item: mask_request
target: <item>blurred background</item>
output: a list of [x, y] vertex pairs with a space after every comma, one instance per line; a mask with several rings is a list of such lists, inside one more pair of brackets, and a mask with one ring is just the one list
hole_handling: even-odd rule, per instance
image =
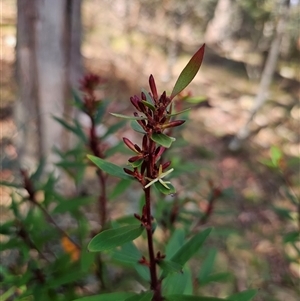
[[[300, 13], [300, 4], [298, 0], [133, 0], [50, 0], [1, 0], [1, 104], [0, 122], [1, 134], [1, 180], [10, 181], [19, 162], [28, 168], [34, 167], [41, 157], [46, 156], [51, 164], [58, 158], [50, 151], [55, 146], [66, 150], [72, 143], [72, 139], [67, 139], [59, 124], [51, 116], [72, 117], [78, 113], [70, 107], [71, 89], [78, 89], [80, 78], [86, 73], [92, 72], [106, 79], [107, 83], [101, 95], [111, 100], [110, 110], [120, 112], [130, 110], [129, 96], [140, 93], [140, 88], [148, 88], [148, 76], [153, 73], [160, 92], [171, 90], [180, 72], [194, 52], [205, 42], [206, 48], [203, 64], [197, 76], [186, 92], [195, 99], [188, 123], [181, 134], [188, 145], [191, 160], [200, 167], [199, 182], [209, 179], [223, 189], [231, 188], [234, 193], [228, 202], [222, 201], [217, 205], [231, 213], [230, 218], [222, 216], [211, 223], [216, 226], [238, 229], [243, 232], [222, 236], [222, 253], [219, 260], [237, 275], [237, 286], [241, 289], [251, 286], [263, 290], [259, 300], [298, 300], [300, 269], [299, 261], [300, 245], [285, 243], [284, 234], [298, 229], [297, 204], [300, 193], [299, 155], [300, 147], [299, 61], [300, 39], [299, 31]], [[10, 203], [9, 189], [0, 187], [1, 209]], [[287, 197], [287, 188], [292, 197]], [[200, 194], [194, 197], [203, 200]]]

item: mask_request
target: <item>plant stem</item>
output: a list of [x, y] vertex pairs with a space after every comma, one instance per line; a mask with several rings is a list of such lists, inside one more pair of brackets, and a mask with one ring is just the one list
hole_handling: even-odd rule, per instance
[[[147, 226], [146, 228], [148, 244], [149, 260], [150, 267], [149, 265], [151, 281], [150, 287], [154, 291], [154, 295], [152, 301], [159, 301], [163, 300], [161, 294], [161, 284], [157, 277], [156, 266], [156, 260], [154, 251], [153, 240], [152, 226], [151, 203], [151, 187], [147, 187], [149, 188], [144, 189], [145, 195], [145, 204], [146, 210]], [[154, 170], [155, 161], [154, 159], [155, 143], [148, 137], [149, 145], [149, 160], [147, 166], [147, 177], [151, 178]]]
[[[101, 189], [100, 195], [98, 199], [99, 206], [99, 210], [100, 222], [102, 228], [102, 230], [105, 225], [107, 216], [106, 209], [107, 209], [106, 184], [106, 179], [105, 174], [101, 171], [103, 170], [99, 170], [97, 173], [100, 187]], [[99, 147], [98, 143], [98, 139], [96, 135], [96, 127], [95, 122], [93, 116], [90, 116], [91, 121], [90, 136], [90, 147], [94, 155], [98, 157], [103, 159], [104, 155]]]

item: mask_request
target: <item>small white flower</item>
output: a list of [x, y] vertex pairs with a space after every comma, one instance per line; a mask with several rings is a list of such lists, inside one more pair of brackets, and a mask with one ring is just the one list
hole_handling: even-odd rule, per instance
[[162, 172], [162, 165], [160, 165], [159, 168], [159, 173], [157, 178], [153, 179], [147, 178], [146, 176], [146, 179], [150, 181], [145, 187], [146, 188], [150, 187], [150, 186], [158, 181], [166, 188], [169, 189], [171, 188], [166, 184], [171, 184], [171, 182], [169, 181], [163, 181], [162, 179], [169, 174], [174, 170], [173, 168], [165, 172]]

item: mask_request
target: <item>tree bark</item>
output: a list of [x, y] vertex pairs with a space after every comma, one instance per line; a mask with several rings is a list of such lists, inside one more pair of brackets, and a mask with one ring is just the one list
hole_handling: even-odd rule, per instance
[[273, 40], [271, 44], [270, 49], [261, 78], [259, 89], [256, 96], [255, 100], [248, 119], [244, 126], [241, 128], [237, 134], [232, 140], [229, 145], [229, 150], [236, 151], [240, 149], [243, 141], [249, 137], [250, 133], [250, 126], [253, 119], [255, 115], [265, 102], [267, 98], [268, 93], [273, 77], [276, 67], [280, 51], [280, 47], [281, 43], [284, 33], [284, 29], [288, 18], [289, 12], [289, 0], [281, 0], [279, 5], [280, 13], [279, 19], [277, 25], [275, 34]]
[[82, 61], [80, 52], [81, 34], [80, 10], [81, 0], [54, 0], [50, 1], [40, 0], [17, 0], [18, 15], [17, 34], [17, 75], [19, 86], [19, 99], [17, 103], [15, 117], [19, 132], [17, 144], [20, 156], [20, 160], [31, 168], [41, 157], [47, 157], [49, 163], [54, 163], [57, 159], [51, 150], [54, 146], [61, 149], [66, 139], [61, 126], [53, 120], [52, 115], [62, 117], [67, 109], [66, 103], [70, 95], [70, 87], [76, 85], [82, 71]]

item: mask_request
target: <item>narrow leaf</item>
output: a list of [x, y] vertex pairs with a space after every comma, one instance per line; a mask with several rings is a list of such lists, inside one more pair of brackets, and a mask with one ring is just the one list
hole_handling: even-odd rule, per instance
[[0, 186], [4, 186], [16, 188], [23, 188], [23, 185], [22, 184], [14, 183], [6, 181], [0, 181]]
[[228, 300], [233, 301], [248, 301], [252, 300], [252, 299], [257, 293], [257, 291], [253, 289], [249, 289], [251, 290], [248, 290], [234, 294], [228, 297]]
[[226, 301], [234, 301], [232, 300], [223, 299], [212, 297], [196, 296], [186, 295], [169, 295], [165, 296], [165, 301]]
[[179, 264], [172, 261], [164, 260], [164, 259], [160, 261], [159, 260], [158, 264], [162, 270], [163, 270], [169, 273], [178, 273], [182, 272], [182, 266]]
[[121, 114], [113, 113], [109, 113], [112, 115], [116, 117], [127, 119], [132, 120], [145, 120], [148, 118], [144, 117], [139, 117], [129, 116]]
[[[182, 265], [183, 266], [200, 248], [210, 233], [212, 229], [213, 228], [209, 228], [199, 233], [194, 236], [187, 242], [174, 254], [170, 260], [177, 263]], [[164, 270], [163, 276], [164, 278], [167, 274]]]
[[118, 228], [110, 229], [102, 232], [97, 235], [92, 239], [88, 245], [89, 251], [94, 252], [98, 252], [106, 250], [109, 250], [122, 245], [130, 241], [132, 241], [141, 235], [144, 229], [145, 228], [139, 225], [129, 225]]
[[92, 296], [88, 296], [74, 300], [73, 301], [112, 301], [124, 301], [128, 298], [134, 295], [133, 293], [121, 292], [117, 292], [119, 293], [113, 293], [101, 294]]
[[125, 300], [126, 301], [151, 301], [153, 296], [153, 292], [144, 292], [146, 293], [141, 293], [141, 294], [130, 297]]
[[203, 57], [204, 55], [205, 43], [193, 56], [188, 63], [184, 69], [183, 69], [176, 82], [170, 97], [172, 99], [177, 95], [184, 89], [189, 85], [196, 75], [202, 63]]
[[151, 137], [152, 140], [160, 145], [165, 146], [163, 147], [169, 148], [171, 145], [176, 139], [172, 137], [170, 137], [162, 133], [153, 133]]
[[142, 101], [142, 103], [153, 111], [155, 111], [155, 106], [150, 103], [151, 102], [146, 101]]
[[91, 155], [87, 155], [88, 159], [92, 161], [97, 167], [109, 174], [126, 180], [132, 180], [133, 178], [124, 172], [123, 168], [112, 163], [104, 160], [98, 157]]
[[169, 117], [178, 115], [186, 112], [191, 110], [191, 108], [188, 108], [179, 112], [171, 113], [173, 114], [167, 114]]
[[131, 124], [132, 129], [137, 132], [145, 134], [146, 133], [142, 127], [135, 121], [132, 121]]
[[115, 186], [113, 190], [109, 195], [109, 200], [111, 200], [115, 198], [119, 195], [123, 193], [129, 186], [132, 183], [130, 182], [132, 181], [123, 179], [124, 180], [119, 181], [119, 183]]

